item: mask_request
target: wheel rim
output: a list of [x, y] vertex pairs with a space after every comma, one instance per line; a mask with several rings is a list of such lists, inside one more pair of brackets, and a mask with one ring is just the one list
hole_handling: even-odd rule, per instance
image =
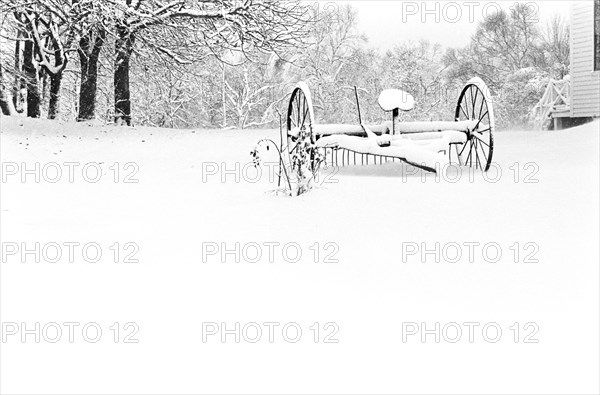
[[469, 81], [461, 93], [456, 108], [455, 117], [455, 121], [474, 120], [478, 121], [475, 128], [467, 133], [467, 141], [458, 149], [459, 164], [477, 168], [487, 172], [492, 164], [494, 143], [493, 136], [495, 129], [494, 115], [491, 95], [487, 86], [480, 78], [475, 78]]
[[[316, 140], [313, 128], [314, 126], [314, 113], [311, 96], [308, 87], [305, 83], [299, 83], [297, 88], [295, 88], [290, 99], [287, 116], [287, 151], [291, 159], [295, 152], [299, 147], [302, 142], [299, 138], [304, 132], [308, 135], [310, 143], [314, 144]], [[311, 160], [311, 170], [316, 171], [317, 164]], [[311, 158], [314, 159], [315, 155], [314, 152], [310, 152]]]

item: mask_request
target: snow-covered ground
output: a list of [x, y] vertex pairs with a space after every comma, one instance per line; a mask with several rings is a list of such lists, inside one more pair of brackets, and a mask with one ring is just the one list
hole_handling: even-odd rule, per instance
[[[496, 133], [494, 158], [503, 173], [495, 183], [465, 174], [455, 183], [450, 173], [439, 180], [397, 164], [328, 170], [322, 187], [298, 198], [273, 197], [267, 175], [255, 183], [249, 153], [263, 136], [278, 139], [277, 131], [215, 131], [126, 128], [1, 117], [0, 121], [3, 180], [1, 194], [1, 234], [4, 255], [0, 273], [2, 322], [35, 325], [80, 323], [70, 344], [66, 331], [57, 343], [49, 343], [52, 333], [45, 333], [37, 344], [33, 335], [5, 335], [15, 328], [4, 325], [0, 362], [0, 391], [6, 393], [470, 393], [599, 393], [599, 122], [564, 131]], [[202, 338], [210, 322], [245, 325], [255, 322], [263, 327], [263, 336], [256, 344], [229, 334], [224, 344], [217, 335]], [[103, 254], [97, 263], [74, 246], [74, 263], [68, 263], [66, 242], [97, 243]], [[449, 329], [437, 343], [434, 335], [407, 335], [413, 322]], [[81, 326], [95, 322], [104, 330], [97, 344], [82, 339]], [[303, 331], [299, 342], [285, 341], [280, 329], [287, 323], [297, 323]], [[34, 255], [9, 254], [14, 246], [32, 248], [37, 241], [46, 250], [37, 264]], [[216, 246], [233, 249], [237, 241], [242, 251], [239, 264], [233, 254], [202, 255]], [[127, 321], [137, 324], [136, 343], [124, 343]], [[53, 243], [61, 245], [62, 258], [56, 263], [42, 262], [55, 251]], [[482, 244], [501, 248], [500, 260], [492, 264], [495, 248], [483, 257]], [[35, 174], [23, 174], [23, 162], [30, 171], [39, 162], [41, 182], [34, 182]], [[280, 322], [270, 344], [264, 322]], [[432, 253], [421, 257], [421, 249], [433, 249], [440, 242], [440, 263]], [[470, 342], [465, 322], [479, 323]], [[463, 329], [462, 338], [453, 344], [455, 324]], [[455, 256], [457, 244], [464, 256], [456, 263], [446, 262]], [[473, 263], [468, 260], [469, 242], [476, 243]], [[117, 344], [111, 327], [116, 321], [121, 329]], [[282, 244], [273, 246], [274, 262], [269, 262], [269, 241]], [[497, 325], [503, 330], [498, 342], [491, 342]], [[104, 172], [98, 183], [91, 182], [98, 167]], [[261, 245], [262, 259], [252, 264], [257, 247]], [[485, 324], [492, 324], [487, 341], [481, 332]], [[334, 344], [324, 340], [338, 326]], [[296, 264], [291, 262], [299, 245], [302, 256]], [[318, 342], [314, 342], [314, 322], [320, 327]], [[139, 263], [125, 262], [129, 251]], [[58, 182], [52, 183], [58, 169], [64, 172]], [[288, 244], [286, 260], [281, 246]]]

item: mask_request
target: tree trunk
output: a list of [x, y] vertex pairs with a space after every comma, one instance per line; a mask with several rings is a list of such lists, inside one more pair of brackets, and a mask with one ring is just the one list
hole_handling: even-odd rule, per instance
[[117, 39], [115, 44], [116, 58], [114, 76], [114, 89], [115, 121], [116, 124], [122, 124], [131, 125], [131, 107], [129, 77], [130, 61], [133, 49], [134, 37], [129, 31], [126, 26], [121, 26], [117, 28]]
[[60, 109], [60, 92], [63, 74], [62, 72], [55, 75], [50, 75], [50, 96], [48, 112], [48, 119], [56, 119], [59, 113]]
[[48, 119], [56, 119], [60, 111], [60, 95], [63, 73], [67, 65], [68, 61], [66, 54], [62, 51], [60, 43], [59, 44], [56, 38], [53, 41], [53, 45], [55, 49], [55, 66], [60, 69], [55, 73], [50, 73], [49, 103], [48, 112]]
[[95, 103], [97, 87], [97, 66], [83, 51], [79, 51], [80, 59], [81, 77], [79, 99], [79, 110], [77, 118], [78, 121], [83, 121], [93, 119], [95, 116]]
[[[13, 87], [13, 104], [17, 113], [22, 113], [24, 110], [24, 96], [23, 92], [26, 88], [26, 83], [24, 78], [22, 74], [23, 70], [22, 61], [22, 45], [20, 40], [17, 40], [15, 44], [15, 79]], [[22, 35], [20, 31], [17, 36], [17, 37], [21, 39]]]
[[3, 115], [8, 115], [8, 116], [17, 114], [15, 109], [14, 105], [8, 93], [8, 90], [4, 83], [2, 68], [0, 65], [0, 109]]
[[45, 108], [48, 102], [49, 86], [49, 81], [48, 74], [49, 74], [43, 67], [39, 67], [39, 70], [38, 75], [39, 75], [38, 79], [40, 82], [41, 94], [41, 98], [40, 102], [42, 107]]
[[96, 35], [95, 40], [93, 40], [93, 33], [89, 33], [80, 39], [78, 52], [80, 60], [81, 72], [81, 78], [79, 98], [79, 111], [77, 121], [85, 121], [95, 118], [95, 111], [97, 87], [98, 63], [100, 52], [103, 45], [106, 33], [102, 28]]
[[39, 118], [41, 114], [40, 101], [40, 94], [38, 74], [37, 66], [34, 60], [34, 45], [33, 41], [25, 41], [24, 46], [24, 60], [23, 69], [25, 76], [27, 87], [27, 117]]
[[50, 73], [42, 66], [38, 66], [38, 77], [40, 92], [40, 114], [48, 109], [49, 97]]

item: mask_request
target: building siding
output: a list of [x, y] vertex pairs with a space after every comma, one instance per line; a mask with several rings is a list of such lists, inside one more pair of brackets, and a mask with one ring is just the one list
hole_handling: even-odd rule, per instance
[[571, 7], [571, 43], [570, 47], [571, 67], [571, 117], [600, 117], [600, 71], [594, 71], [594, 2], [591, 0], [574, 2]]

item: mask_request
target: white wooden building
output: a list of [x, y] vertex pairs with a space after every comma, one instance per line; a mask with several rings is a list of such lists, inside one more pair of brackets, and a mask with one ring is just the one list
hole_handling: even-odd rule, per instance
[[570, 50], [571, 68], [570, 72], [571, 78], [570, 118], [581, 118], [600, 117], [600, 0], [575, 1], [571, 7], [571, 36]]

